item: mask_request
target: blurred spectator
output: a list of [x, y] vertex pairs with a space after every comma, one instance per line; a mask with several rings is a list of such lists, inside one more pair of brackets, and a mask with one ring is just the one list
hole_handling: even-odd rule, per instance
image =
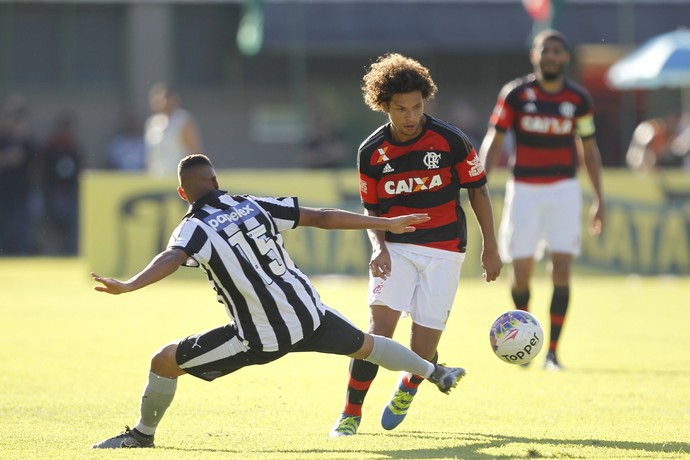
[[690, 124], [687, 116], [683, 116], [679, 113], [674, 113], [662, 118], [653, 118], [642, 121], [637, 127], [633, 133], [630, 144], [626, 153], [626, 164], [633, 170], [643, 172], [658, 168], [682, 167], [690, 149]]
[[20, 94], [16, 93], [9, 96], [0, 109], [0, 195], [2, 199], [0, 203], [0, 255], [27, 255], [32, 253], [33, 249], [32, 234], [31, 194], [33, 178], [32, 174], [35, 157], [35, 147], [29, 133], [29, 124], [28, 113]]
[[677, 131], [677, 136], [672, 140], [670, 148], [671, 153], [676, 157], [680, 159], [682, 166], [686, 171], [690, 172], [690, 112], [682, 114]]
[[335, 168], [345, 166], [351, 166], [355, 164], [355, 152], [349, 152], [345, 144], [336, 132], [333, 126], [331, 119], [325, 110], [316, 110], [312, 115], [311, 119], [310, 130], [306, 144], [307, 156], [307, 166], [313, 168]]
[[146, 160], [149, 173], [163, 176], [176, 175], [178, 162], [186, 155], [201, 152], [200, 135], [191, 114], [180, 106], [180, 99], [177, 93], [168, 85], [164, 83], [157, 83], [150, 88], [149, 95], [150, 108], [154, 112], [147, 120], [145, 124], [145, 140], [147, 149]]
[[456, 126], [460, 128], [467, 136], [472, 144], [473, 145], [480, 145], [483, 138], [485, 128], [484, 124], [479, 122], [477, 112], [470, 102], [464, 99], [459, 99], [451, 106], [451, 115], [449, 120]]
[[123, 118], [120, 129], [111, 139], [107, 147], [106, 156], [106, 168], [124, 171], [140, 171], [146, 169], [146, 146], [143, 133], [140, 122], [133, 113], [127, 113]]
[[56, 119], [53, 132], [40, 150], [40, 174], [45, 206], [45, 236], [48, 240], [50, 247], [46, 248], [47, 252], [54, 254], [67, 255], [76, 255], [78, 251], [79, 191], [79, 180], [82, 167], [82, 153], [74, 132], [76, 122], [73, 114], [69, 112], [63, 112]]

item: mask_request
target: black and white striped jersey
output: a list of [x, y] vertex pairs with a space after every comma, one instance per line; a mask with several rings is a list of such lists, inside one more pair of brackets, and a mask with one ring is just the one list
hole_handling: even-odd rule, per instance
[[224, 304], [241, 337], [254, 349], [266, 351], [285, 350], [318, 328], [323, 317], [325, 309], [316, 290], [306, 275], [297, 268], [284, 247], [281, 232], [298, 225], [300, 215], [297, 197], [258, 197], [246, 195], [229, 195], [223, 191], [214, 191], [197, 200], [171, 237], [167, 247], [183, 249], [190, 258], [186, 265], [199, 266], [205, 271], [217, 295], [218, 301]]

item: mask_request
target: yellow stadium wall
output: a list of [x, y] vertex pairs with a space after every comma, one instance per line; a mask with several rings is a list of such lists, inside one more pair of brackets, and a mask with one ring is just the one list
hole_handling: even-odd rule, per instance
[[[607, 199], [607, 228], [600, 238], [591, 237], [583, 230], [583, 250], [577, 266], [618, 273], [657, 274], [690, 274], [690, 175], [677, 171], [640, 177], [624, 170], [606, 170], [603, 178]], [[93, 271], [106, 276], [129, 276], [144, 267], [152, 257], [165, 247], [170, 234], [186, 211], [187, 205], [176, 194], [177, 180], [152, 178], [142, 174], [128, 174], [100, 171], [86, 171], [82, 184], [82, 253]], [[358, 195], [356, 172], [352, 170], [326, 171], [281, 170], [218, 171], [221, 187], [231, 193], [279, 196], [298, 196], [302, 205], [318, 207], [340, 207], [355, 211], [361, 211]], [[369, 242], [364, 231], [328, 231], [310, 228], [299, 228], [284, 233], [286, 245], [297, 264], [308, 274], [338, 274], [365, 275], [370, 254]], [[481, 240], [476, 222], [463, 192], [464, 204], [468, 218], [469, 244], [463, 277], [475, 277], [481, 274], [479, 259]], [[490, 183], [497, 226], [502, 208], [505, 170], [492, 175]], [[591, 195], [587, 181], [582, 179], [587, 213]]]

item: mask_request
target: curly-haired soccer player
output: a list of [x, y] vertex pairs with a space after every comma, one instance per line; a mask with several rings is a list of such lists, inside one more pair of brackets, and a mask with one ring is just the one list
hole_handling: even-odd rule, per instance
[[[365, 139], [358, 151], [358, 167], [361, 199], [367, 215], [393, 217], [412, 212], [428, 213], [431, 220], [419, 226], [414, 234], [399, 235], [379, 230], [368, 230], [372, 251], [369, 282], [370, 333], [392, 337], [401, 316], [411, 316], [410, 348], [424, 358], [436, 362], [438, 344], [449, 317], [457, 290], [467, 242], [466, 217], [460, 203], [460, 189], [466, 189], [483, 238], [482, 264], [486, 281], [493, 281], [499, 276], [502, 266], [496, 242], [492, 207], [482, 164], [468, 138], [461, 130], [447, 122], [425, 113], [425, 103], [435, 95], [437, 88], [427, 69], [415, 60], [396, 53], [380, 56], [364, 76], [362, 89], [365, 103], [372, 110], [386, 114], [389, 120]], [[333, 437], [355, 435], [360, 424], [364, 399], [377, 373], [378, 365], [356, 358], [351, 363], [345, 406], [329, 435]], [[381, 416], [382, 427], [391, 430], [402, 422], [424, 377], [413, 373], [403, 373]]]

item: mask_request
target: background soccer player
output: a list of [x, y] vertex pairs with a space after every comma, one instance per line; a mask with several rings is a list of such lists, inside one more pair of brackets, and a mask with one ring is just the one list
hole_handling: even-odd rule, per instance
[[584, 164], [594, 193], [590, 228], [591, 234], [600, 234], [604, 220], [604, 207], [601, 182], [601, 156], [596, 142], [591, 99], [586, 90], [564, 76], [571, 57], [566, 40], [559, 31], [547, 30], [535, 35], [530, 55], [535, 72], [506, 84], [502, 89], [490, 120], [489, 128], [480, 148], [480, 154], [488, 173], [498, 160], [503, 146], [506, 131], [513, 130], [516, 147], [511, 169], [513, 174], [506, 184], [505, 206], [499, 231], [499, 244], [502, 260], [513, 263], [511, 293], [516, 308], [527, 310], [530, 297], [530, 282], [536, 261], [542, 257], [544, 246], [549, 249], [551, 274], [554, 287], [550, 308], [550, 343], [544, 367], [550, 370], [561, 370], [556, 351], [569, 303], [572, 259], [579, 254], [581, 245], [581, 189], [575, 176], [579, 161]]
[[[457, 127], [424, 113], [425, 102], [434, 96], [437, 89], [427, 69], [415, 60], [394, 53], [380, 57], [364, 77], [362, 90], [365, 102], [372, 110], [387, 114], [388, 122], [375, 130], [360, 146], [358, 156], [361, 201], [368, 215], [392, 217], [412, 212], [427, 212], [432, 220], [419, 226], [414, 234], [397, 235], [379, 230], [368, 231], [373, 250], [370, 263], [369, 301], [370, 307], [370, 333], [392, 337], [402, 314], [412, 317], [410, 348], [422, 357], [433, 361], [437, 360], [437, 347], [451, 311], [457, 289], [467, 241], [465, 213], [460, 205], [460, 188], [466, 188], [471, 206], [479, 224], [483, 239], [482, 264], [487, 282], [498, 278], [502, 266], [495, 237], [492, 207], [483, 168], [469, 139]], [[359, 427], [364, 399], [378, 371], [377, 364], [355, 359], [351, 363], [345, 407], [330, 433], [332, 437], [354, 435]], [[393, 429], [402, 422], [423, 377], [407, 373], [402, 375], [390, 401], [384, 408], [380, 421], [385, 429]]]

